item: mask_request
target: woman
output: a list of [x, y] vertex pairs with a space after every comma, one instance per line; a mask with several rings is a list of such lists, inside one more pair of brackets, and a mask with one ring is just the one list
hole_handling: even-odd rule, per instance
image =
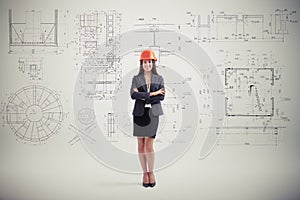
[[140, 60], [140, 67], [138, 75], [134, 76], [132, 80], [131, 91], [130, 89], [131, 98], [135, 100], [134, 108], [132, 113], [133, 115], [134, 126], [133, 127], [133, 136], [137, 136], [138, 146], [138, 150], [139, 158], [143, 171], [143, 187], [149, 187], [147, 186], [154, 187], [156, 184], [155, 177], [153, 172], [154, 166], [154, 154], [153, 143], [156, 136], [156, 133], [159, 121], [159, 115], [163, 115], [163, 112], [160, 101], [164, 100], [165, 91], [164, 86], [164, 81], [162, 76], [157, 73], [155, 61], [156, 63], [157, 59], [152, 50], [145, 50], [141, 53]]

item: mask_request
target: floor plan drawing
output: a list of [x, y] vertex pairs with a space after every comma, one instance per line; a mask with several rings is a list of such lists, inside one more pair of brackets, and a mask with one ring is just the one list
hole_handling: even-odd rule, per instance
[[218, 65], [219, 68], [223, 68], [224, 81], [225, 101], [225, 118], [223, 126], [217, 127], [212, 127], [218, 136], [218, 140], [217, 145], [265, 145], [278, 146], [284, 139], [283, 131], [286, 127], [289, 121], [283, 110], [281, 110], [281, 105], [290, 100], [282, 95], [283, 92], [281, 80], [284, 67], [277, 62], [272, 52], [257, 52], [250, 50], [235, 52], [219, 50], [218, 54], [223, 64]]

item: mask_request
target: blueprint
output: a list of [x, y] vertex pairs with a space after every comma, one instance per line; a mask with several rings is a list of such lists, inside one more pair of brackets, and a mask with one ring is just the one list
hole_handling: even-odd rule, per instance
[[[283, 163], [292, 161], [299, 150], [299, 95], [297, 82], [299, 74], [299, 22], [300, 4], [296, 1], [276, 2], [246, 2], [230, 1], [229, 5], [212, 2], [196, 1], [178, 2], [173, 5], [155, 1], [158, 6], [155, 10], [146, 9], [137, 1], [132, 1], [133, 7], [123, 3], [99, 1], [82, 2], [77, 4], [57, 1], [43, 5], [37, 1], [33, 0], [28, 2], [20, 2], [21, 6], [15, 1], [1, 1], [0, 40], [1, 48], [0, 52], [1, 66], [0, 119], [1, 163], [6, 163], [11, 158], [7, 152], [27, 152], [31, 161], [35, 159], [33, 152], [40, 152], [39, 156], [43, 157], [41, 152], [46, 151], [67, 152], [75, 158], [78, 150], [107, 170], [113, 170], [123, 174], [139, 174], [141, 169], [139, 164], [136, 139], [133, 135], [133, 119], [132, 112], [134, 104], [129, 92], [133, 75], [137, 75], [139, 68], [139, 56], [144, 49], [152, 49], [158, 58], [157, 71], [164, 79], [166, 94], [162, 106], [165, 115], [160, 116], [158, 130], [154, 143], [156, 155], [155, 170], [160, 173], [184, 159], [190, 159], [185, 167], [193, 165], [196, 170], [204, 162], [213, 162], [217, 166], [221, 166], [225, 159], [233, 155], [250, 162], [254, 157], [264, 160], [273, 158], [273, 162]], [[265, 199], [272, 199], [268, 192], [264, 191]], [[12, 163], [0, 169], [4, 173]], [[296, 159], [293, 167], [300, 165], [300, 161]], [[289, 171], [288, 167], [280, 166], [285, 172]], [[296, 188], [299, 179], [293, 183]], [[13, 162], [24, 162], [19, 159]], [[194, 190], [190, 193], [198, 193]], [[251, 196], [257, 199], [261, 197]]]

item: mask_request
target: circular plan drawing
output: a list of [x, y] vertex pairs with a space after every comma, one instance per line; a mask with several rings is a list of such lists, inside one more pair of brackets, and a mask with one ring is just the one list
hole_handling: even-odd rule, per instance
[[6, 107], [6, 118], [7, 122], [11, 129], [16, 135], [16, 136], [24, 141], [35, 143], [47, 140], [56, 133], [60, 126], [62, 121], [62, 114], [63, 116], [62, 106], [58, 97], [54, 92], [49, 89], [42, 86], [33, 85], [22, 88], [13, 94], [9, 99], [8, 103]]

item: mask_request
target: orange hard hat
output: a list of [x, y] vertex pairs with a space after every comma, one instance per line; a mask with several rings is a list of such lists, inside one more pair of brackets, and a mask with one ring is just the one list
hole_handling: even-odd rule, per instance
[[140, 61], [143, 60], [152, 60], [157, 61], [157, 59], [153, 51], [151, 50], [145, 50], [141, 53], [140, 57]]

